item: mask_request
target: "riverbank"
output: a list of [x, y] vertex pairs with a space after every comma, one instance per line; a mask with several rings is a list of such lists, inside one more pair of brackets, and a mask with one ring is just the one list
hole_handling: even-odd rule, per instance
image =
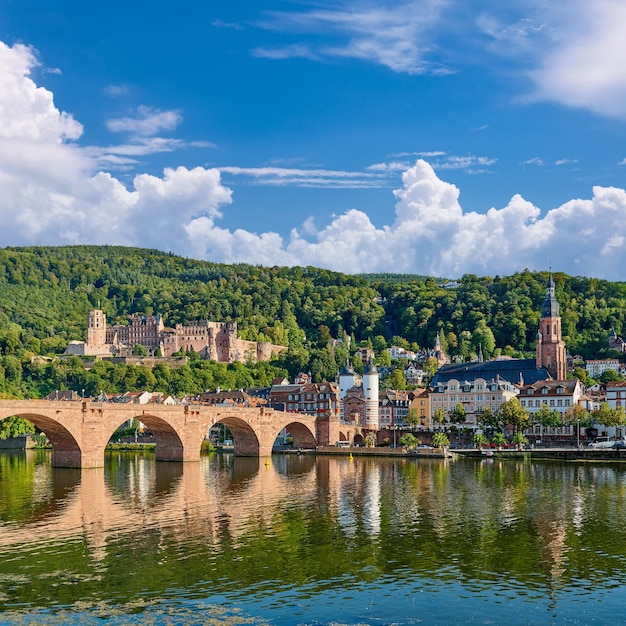
[[476, 458], [493, 458], [501, 459], [524, 458], [531, 460], [553, 460], [576, 461], [603, 461], [626, 462], [626, 450], [620, 449], [615, 450], [611, 449], [603, 449], [585, 448], [579, 449], [571, 448], [538, 448], [519, 450], [511, 449], [495, 450], [491, 449], [485, 450], [472, 449], [462, 450], [453, 450], [454, 455]]
[[412, 451], [408, 452], [402, 448], [378, 447], [372, 448], [356, 446], [348, 447], [320, 446], [310, 452], [321, 455], [344, 456], [373, 456], [396, 457], [425, 458], [450, 458], [454, 455], [448, 450], [433, 448], [416, 448]]

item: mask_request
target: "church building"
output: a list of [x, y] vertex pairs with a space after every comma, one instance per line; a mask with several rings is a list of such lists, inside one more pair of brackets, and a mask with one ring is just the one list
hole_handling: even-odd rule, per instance
[[457, 383], [471, 383], [478, 379], [495, 382], [504, 380], [511, 384], [522, 386], [549, 379], [558, 380], [566, 380], [566, 351], [561, 332], [561, 321], [558, 302], [555, 296], [555, 284], [551, 273], [546, 284], [546, 295], [541, 307], [541, 315], [536, 342], [536, 355], [534, 359], [511, 359], [482, 362], [444, 364], [435, 375], [431, 384], [435, 388], [446, 385], [450, 381]]
[[566, 351], [561, 332], [561, 319], [559, 313], [559, 305], [555, 295], [555, 284], [551, 273], [546, 286], [546, 296], [541, 308], [541, 316], [536, 344], [536, 368], [545, 368], [553, 380], [566, 380]]

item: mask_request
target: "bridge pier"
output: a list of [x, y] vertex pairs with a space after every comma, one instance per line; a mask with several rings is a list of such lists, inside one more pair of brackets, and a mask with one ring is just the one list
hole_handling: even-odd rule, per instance
[[52, 458], [52, 466], [60, 468], [84, 468], [86, 469], [104, 467], [104, 450], [97, 452], [83, 452], [79, 450], [64, 450], [57, 447], [53, 447]]

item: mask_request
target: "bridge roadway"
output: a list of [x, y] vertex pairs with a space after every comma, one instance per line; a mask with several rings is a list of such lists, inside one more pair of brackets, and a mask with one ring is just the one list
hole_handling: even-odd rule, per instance
[[233, 435], [234, 453], [238, 456], [270, 456], [276, 437], [286, 427], [297, 446], [307, 450], [318, 445], [328, 445], [339, 439], [339, 418], [317, 418], [313, 416], [264, 408], [232, 407], [197, 405], [183, 405], [100, 403], [88, 401], [0, 400], [0, 420], [15, 415], [29, 420], [47, 436], [53, 447], [52, 464], [56, 467], [90, 468], [104, 466], [104, 450], [115, 430], [126, 421], [136, 419], [146, 425], [156, 440], [156, 459], [162, 461], [199, 461], [202, 442], [211, 427], [219, 422], [225, 425]]

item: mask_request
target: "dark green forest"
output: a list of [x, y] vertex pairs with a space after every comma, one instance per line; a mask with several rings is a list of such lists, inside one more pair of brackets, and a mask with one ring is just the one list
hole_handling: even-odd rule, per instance
[[[106, 246], [1, 248], [0, 252], [0, 394], [37, 398], [55, 389], [85, 389], [87, 394], [149, 388], [179, 395], [196, 393], [214, 387], [235, 388], [267, 384], [276, 376], [293, 376], [300, 371], [311, 371], [315, 380], [333, 379], [338, 368], [360, 344], [380, 350], [392, 343], [415, 349], [433, 346], [437, 332], [450, 355], [470, 359], [480, 346], [486, 358], [499, 353], [522, 355], [532, 353], [548, 274], [525, 271], [508, 277], [456, 276], [461, 286], [452, 290], [441, 286], [445, 279], [392, 274], [348, 275], [311, 267], [262, 267], [242, 264], [228, 265], [188, 259], [155, 250]], [[131, 314], [161, 314], [167, 326], [198, 320], [236, 321], [242, 339], [270, 341], [290, 348], [272, 363], [227, 365], [198, 361], [192, 354], [187, 365], [177, 368], [163, 364], [150, 368], [97, 362], [86, 371], [80, 358], [58, 359], [71, 339], [84, 340], [87, 314], [91, 308], [103, 308], [109, 324], [124, 323]], [[626, 284], [554, 273], [561, 310], [563, 334], [569, 352], [589, 359], [608, 355], [607, 336], [613, 326], [620, 335], [626, 327]], [[36, 356], [51, 357], [50, 362], [32, 358]]]

